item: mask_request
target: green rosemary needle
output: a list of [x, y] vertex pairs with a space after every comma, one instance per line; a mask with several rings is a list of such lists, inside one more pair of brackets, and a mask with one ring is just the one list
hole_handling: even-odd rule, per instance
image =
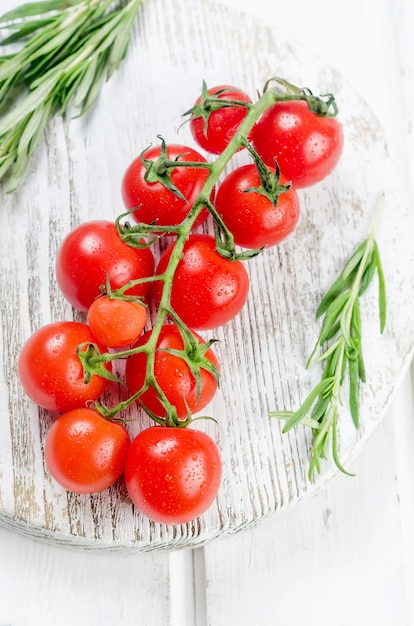
[[[321, 459], [327, 459], [326, 449], [329, 439], [331, 439], [333, 461], [341, 471], [349, 475], [339, 460], [337, 436], [337, 426], [339, 409], [341, 405], [341, 390], [347, 372], [349, 383], [349, 408], [355, 427], [359, 428], [359, 394], [360, 382], [366, 382], [364, 361], [362, 351], [362, 333], [359, 301], [377, 272], [379, 291], [379, 309], [380, 331], [384, 331], [386, 320], [386, 302], [385, 281], [376, 236], [378, 224], [385, 197], [381, 196], [377, 208], [374, 221], [368, 237], [356, 249], [337, 278], [321, 301], [316, 313], [317, 318], [324, 316], [320, 333], [314, 349], [307, 363], [307, 367], [314, 363], [325, 363], [320, 381], [311, 391], [297, 411], [273, 411], [268, 415], [286, 421], [282, 432], [286, 432], [299, 424], [312, 428], [313, 442], [310, 453], [309, 480], [313, 479], [315, 471], [321, 472]], [[317, 355], [319, 348], [323, 350], [321, 354]]]
[[9, 45], [19, 50], [0, 56], [0, 104], [2, 116], [0, 123], [0, 180], [8, 175], [8, 192], [14, 191], [20, 183], [25, 173], [30, 158], [35, 151], [49, 118], [56, 113], [64, 116], [70, 103], [82, 116], [95, 101], [105, 79], [109, 79], [125, 57], [129, 43], [135, 18], [143, 0], [129, 0], [125, 3], [108, 0], [45, 0], [38, 2], [24, 4], [0, 17], [0, 29], [6, 29], [12, 33], [1, 41], [1, 45]]

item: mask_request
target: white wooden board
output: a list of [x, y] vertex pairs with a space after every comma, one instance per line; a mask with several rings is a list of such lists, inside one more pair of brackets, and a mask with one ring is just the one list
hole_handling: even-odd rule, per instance
[[[296, 408], [320, 375], [317, 367], [307, 371], [304, 366], [320, 329], [313, 317], [318, 301], [356, 245], [367, 235], [378, 195], [385, 191], [386, 203], [379, 238], [389, 295], [388, 321], [385, 336], [379, 336], [376, 284], [363, 299], [363, 321], [368, 381], [363, 390], [360, 431], [355, 431], [345, 407], [340, 422], [340, 457], [346, 466], [382, 419], [410, 360], [414, 342], [414, 253], [411, 241], [414, 230], [412, 203], [400, 172], [389, 156], [381, 129], [363, 100], [338, 72], [297, 44], [283, 42], [280, 33], [239, 13], [202, 2], [149, 0], [145, 3], [126, 62], [105, 87], [97, 106], [86, 118], [54, 120], [19, 192], [8, 196], [2, 187], [0, 220], [1, 280], [0, 287], [0, 358], [3, 364], [0, 380], [0, 523], [45, 540], [90, 548], [150, 551], [200, 545], [217, 537], [236, 533], [296, 504], [327, 484], [337, 471], [328, 463], [313, 485], [307, 480], [309, 435], [301, 428], [282, 436], [280, 424], [267, 418], [269, 409]], [[116, 217], [122, 210], [120, 180], [128, 163], [161, 133], [167, 141], [175, 141], [181, 115], [194, 102], [204, 78], [208, 84], [235, 83], [254, 95], [271, 75], [279, 75], [319, 93], [333, 92], [338, 100], [346, 145], [341, 163], [328, 180], [301, 193], [302, 213], [299, 225], [287, 241], [248, 264], [252, 286], [248, 304], [239, 317], [215, 334], [221, 341], [216, 350], [222, 366], [221, 390], [208, 409], [219, 423], [197, 423], [215, 438], [223, 451], [223, 483], [216, 502], [202, 518], [185, 526], [169, 527], [150, 522], [133, 509], [121, 485], [95, 496], [74, 496], [57, 487], [45, 470], [42, 451], [50, 417], [27, 400], [16, 378], [16, 362], [21, 345], [34, 330], [52, 320], [71, 319], [74, 314], [57, 289], [53, 269], [57, 246], [71, 227], [87, 219]], [[178, 134], [179, 141], [192, 142], [186, 126]], [[163, 38], [148, 37], [156, 25]], [[130, 433], [147, 424], [142, 416]], [[246, 158], [240, 155], [232, 166]]]

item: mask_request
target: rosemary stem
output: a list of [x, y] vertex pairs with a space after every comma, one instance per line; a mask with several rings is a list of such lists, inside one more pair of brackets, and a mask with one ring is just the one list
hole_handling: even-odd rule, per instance
[[[308, 362], [319, 363], [324, 361], [325, 365], [320, 381], [310, 392], [301, 405], [296, 411], [271, 411], [269, 415], [286, 421], [283, 432], [287, 431], [299, 424], [312, 428], [313, 442], [311, 450], [308, 476], [311, 481], [315, 472], [321, 473], [320, 460], [326, 458], [325, 450], [329, 434], [331, 434], [333, 460], [340, 471], [349, 475], [340, 462], [338, 452], [338, 436], [337, 429], [339, 408], [342, 404], [340, 394], [346, 371], [349, 379], [349, 409], [355, 428], [359, 428], [359, 386], [361, 381], [365, 382], [365, 366], [362, 354], [362, 335], [359, 305], [359, 300], [376, 272], [378, 277], [380, 330], [384, 331], [386, 316], [385, 280], [376, 239], [376, 235], [385, 200], [383, 193], [378, 200], [372, 224], [367, 238], [361, 243], [345, 265], [342, 271], [326, 293], [317, 310], [316, 317], [325, 314], [320, 335]], [[328, 341], [328, 346], [318, 358], [312, 358], [318, 348], [324, 346]]]
[[342, 328], [342, 321], [344, 324], [343, 329], [345, 338], [348, 339], [348, 345], [350, 345], [349, 341], [351, 325], [352, 313], [356, 302], [359, 296], [359, 292], [361, 287], [362, 278], [375, 245], [375, 240], [385, 200], [384, 194], [381, 194], [378, 200], [372, 223], [366, 242], [362, 258], [361, 260], [354, 280], [352, 286], [349, 299], [344, 308], [344, 313], [340, 323]]

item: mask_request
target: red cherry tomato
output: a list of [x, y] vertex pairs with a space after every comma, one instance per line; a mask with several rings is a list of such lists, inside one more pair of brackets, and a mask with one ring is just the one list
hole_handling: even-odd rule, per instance
[[[63, 295], [73, 306], [83, 311], [87, 311], [95, 298], [101, 294], [100, 285], [105, 285], [107, 276], [113, 290], [120, 288], [130, 281], [152, 276], [154, 271], [154, 256], [149, 248], [134, 248], [124, 243], [121, 239], [113, 222], [102, 220], [85, 222], [71, 231], [63, 241], [57, 253], [56, 266], [56, 278]], [[125, 294], [140, 296], [146, 296], [150, 287], [150, 282], [146, 282], [129, 289]]]
[[[214, 237], [203, 234], [194, 234], [189, 237], [184, 246], [182, 257], [178, 264], [174, 277], [171, 295], [171, 306], [188, 327], [197, 330], [208, 330], [223, 325], [236, 316], [245, 304], [248, 295], [249, 285], [249, 280], [247, 272], [242, 262], [227, 260], [216, 251]], [[173, 250], [173, 243], [166, 249], [159, 262], [155, 274], [164, 274]], [[156, 297], [160, 301], [163, 285], [162, 281], [156, 281], [154, 285]]]
[[[122, 183], [122, 195], [125, 206], [129, 210], [136, 208], [132, 215], [135, 221], [162, 226], [174, 226], [180, 224], [187, 216], [209, 175], [209, 170], [203, 167], [175, 166], [169, 166], [167, 172], [172, 184], [181, 193], [181, 197], [158, 181], [150, 182], [145, 179], [147, 171], [143, 158], [140, 156], [131, 163], [126, 171]], [[172, 144], [166, 146], [166, 154], [169, 161], [206, 163], [206, 159], [194, 149], [183, 145]], [[143, 154], [144, 159], [153, 162], [153, 170], [157, 172], [157, 162], [162, 154], [162, 146], [157, 146], [149, 149]], [[208, 212], [203, 208], [193, 227], [199, 226], [207, 218]], [[165, 169], [161, 158], [160, 165], [163, 171]]]
[[[77, 346], [84, 343], [95, 343], [101, 352], [105, 352], [106, 348], [97, 342], [87, 325], [79, 322], [65, 321], [48, 324], [40, 328], [24, 344], [18, 359], [18, 372], [21, 383], [28, 396], [38, 405], [51, 411], [65, 412], [76, 408], [83, 407], [88, 400], [96, 400], [103, 392], [108, 384], [108, 380], [97, 375], [93, 375], [88, 383], [84, 382], [83, 367], [76, 353]], [[111, 366], [109, 362], [106, 369], [111, 370]]]
[[130, 443], [130, 439], [125, 427], [120, 424], [106, 420], [95, 410], [87, 408], [80, 408], [63, 414], [54, 421], [47, 435], [45, 447], [45, 457], [46, 465], [51, 475], [61, 486], [70, 491], [80, 494], [90, 494], [99, 492], [107, 488], [116, 482], [123, 472]]
[[[298, 196], [293, 187], [279, 195], [276, 207], [269, 198], [258, 192], [248, 190], [260, 187], [261, 181], [255, 164], [249, 164], [233, 170], [223, 181], [218, 190], [215, 205], [225, 224], [233, 235], [236, 244], [246, 248], [258, 249], [264, 246], [272, 246], [277, 244], [289, 235], [296, 225], [299, 218], [300, 209]], [[279, 182], [285, 185], [287, 181], [282, 176]]]
[[[233, 137], [248, 111], [248, 107], [243, 105], [223, 106], [220, 108], [215, 108], [216, 104], [210, 104], [208, 100], [204, 101], [201, 112], [199, 106], [202, 101], [202, 95], [196, 101], [194, 105], [195, 110], [190, 119], [190, 128], [193, 136], [198, 145], [210, 153], [215, 154], [221, 154]], [[249, 96], [238, 88], [230, 85], [221, 85], [208, 89], [209, 96], [215, 96], [219, 99], [234, 100], [251, 104], [251, 100]], [[207, 121], [204, 116], [208, 115]]]
[[107, 295], [104, 295], [94, 300], [88, 311], [87, 319], [92, 332], [96, 339], [106, 346], [112, 348], [121, 348], [133, 344], [137, 339], [143, 330], [146, 322], [147, 316], [146, 307], [138, 302], [112, 298]]
[[127, 458], [124, 475], [129, 496], [140, 512], [154, 521], [166, 524], [180, 524], [189, 522], [204, 513], [212, 503], [217, 494], [221, 481], [222, 465], [219, 451], [214, 441], [206, 433], [188, 428], [169, 428], [161, 426], [154, 426], [143, 431], [132, 441]]
[[324, 179], [336, 166], [342, 153], [343, 147], [343, 136], [342, 127], [336, 118], [322, 117], [312, 112], [305, 101], [280, 102], [270, 107], [260, 118], [253, 131], [253, 145], [266, 164], [273, 167], [276, 158], [283, 175], [298, 188], [308, 187]]
[[[192, 414], [201, 411], [212, 399], [217, 389], [217, 383], [213, 374], [204, 369], [200, 369], [200, 393], [197, 397], [196, 380], [185, 360], [179, 356], [170, 353], [166, 350], [183, 350], [184, 344], [180, 331], [174, 324], [165, 324], [162, 328], [158, 339], [154, 365], [154, 374], [157, 381], [168, 400], [176, 409], [179, 418], [186, 418], [189, 410]], [[126, 381], [131, 394], [138, 392], [142, 387], [145, 380], [147, 361], [146, 353], [141, 352], [133, 355], [128, 358], [126, 366]], [[139, 401], [158, 416], [164, 417], [166, 413], [165, 409], [159, 400], [154, 388], [151, 388], [140, 396]], [[218, 369], [218, 363], [214, 353], [210, 347], [205, 353], [205, 357]], [[147, 331], [138, 341], [135, 345], [137, 347], [146, 344], [151, 335], [151, 331]], [[200, 345], [206, 343], [199, 335], [193, 333], [195, 338]], [[197, 361], [197, 355], [193, 355], [193, 359]]]

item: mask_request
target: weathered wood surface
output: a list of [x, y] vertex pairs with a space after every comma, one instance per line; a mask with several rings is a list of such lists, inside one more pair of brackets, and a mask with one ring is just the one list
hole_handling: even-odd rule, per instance
[[[386, 336], [379, 338], [375, 287], [364, 297], [363, 312], [366, 362], [369, 376], [362, 401], [362, 427], [356, 433], [345, 411], [340, 427], [340, 454], [345, 464], [360, 449], [387, 409], [410, 358], [413, 343], [414, 253], [411, 243], [414, 221], [409, 196], [397, 167], [388, 156], [383, 133], [370, 109], [342, 76], [301, 45], [283, 42], [278, 31], [233, 10], [180, 0], [171, 4], [154, 0], [145, 4], [126, 63], [105, 88], [97, 108], [83, 119], [54, 119], [20, 191], [3, 197], [1, 216], [1, 338], [3, 367], [1, 404], [0, 483], [0, 513], [3, 524], [45, 539], [97, 548], [149, 550], [201, 545], [208, 540], [255, 526], [260, 521], [298, 502], [327, 484], [336, 472], [327, 464], [321, 477], [311, 486], [307, 478], [309, 435], [301, 429], [282, 436], [280, 424], [267, 418], [269, 409], [295, 408], [319, 376], [318, 368], [307, 372], [304, 366], [317, 335], [314, 314], [319, 298], [351, 252], [368, 231], [379, 194], [385, 191], [386, 205], [379, 237], [387, 279], [390, 303]], [[113, 218], [121, 212], [120, 183], [125, 166], [161, 132], [167, 141], [175, 139], [181, 113], [193, 102], [203, 78], [210, 84], [226, 81], [243, 85], [252, 95], [270, 75], [281, 75], [321, 93], [334, 92], [340, 106], [346, 145], [340, 166], [327, 181], [301, 193], [302, 213], [298, 227], [288, 240], [248, 264], [252, 290], [246, 307], [238, 318], [214, 334], [221, 340], [216, 351], [223, 367], [221, 391], [209, 407], [219, 426], [208, 423], [203, 426], [218, 441], [223, 453], [223, 484], [216, 502], [198, 521], [178, 527], [167, 527], [145, 520], [126, 499], [122, 485], [94, 497], [69, 495], [52, 481], [45, 470], [42, 451], [51, 417], [26, 400], [16, 377], [16, 363], [21, 344], [36, 328], [50, 321], [72, 318], [73, 313], [56, 287], [53, 262], [59, 242], [74, 224], [98, 217]], [[190, 141], [187, 127], [179, 130], [181, 141]], [[131, 433], [142, 427], [145, 417], [138, 417]]]
[[[251, 530], [197, 549], [145, 554], [136, 551], [132, 554], [65, 550], [51, 542], [39, 542], [0, 526], [0, 625], [37, 626], [84, 624], [90, 626], [118, 626], [135, 623], [137, 619], [148, 626], [220, 626], [229, 621], [245, 626], [260, 623], [266, 626], [300, 624], [319, 626], [341, 625], [412, 626], [414, 622], [414, 600], [412, 592], [414, 577], [414, 478], [414, 400], [412, 376], [407, 376], [388, 412], [350, 467], [358, 475], [352, 480], [337, 475], [318, 494]], [[255, 16], [262, 15], [267, 25], [274, 24], [284, 40], [297, 40], [331, 60], [332, 64], [361, 92], [379, 118], [391, 150], [412, 182], [414, 159], [414, 80], [413, 51], [414, 7], [410, 0], [350, 0], [346, 3], [333, 3], [327, 0], [293, 0], [287, 5], [279, 0], [226, 0], [226, 4]], [[0, 464], [1, 484], [10, 480], [4, 478], [5, 456], [1, 447]], [[2, 411], [8, 387], [0, 376]], [[164, 27], [163, 16], [151, 22], [155, 32]], [[9, 436], [8, 420], [0, 422], [1, 436]], [[2, 0], [1, 9], [16, 5], [16, 0]], [[194, 34], [209, 26], [197, 25]], [[148, 28], [145, 36], [150, 39], [152, 30]], [[233, 34], [238, 35], [235, 19]], [[242, 36], [251, 36], [248, 28]], [[226, 46], [233, 48], [233, 38]], [[154, 0], [145, 0], [147, 7]]]

